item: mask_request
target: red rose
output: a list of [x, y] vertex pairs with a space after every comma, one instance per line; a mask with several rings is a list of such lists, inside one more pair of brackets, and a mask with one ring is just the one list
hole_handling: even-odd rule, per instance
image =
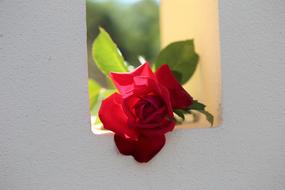
[[154, 74], [150, 69], [149, 65], [145, 63], [132, 72], [126, 73], [111, 73], [111, 77], [119, 93], [115, 93], [103, 101], [99, 111], [99, 117], [103, 124], [105, 129], [112, 130], [115, 134], [114, 139], [119, 151], [123, 154], [128, 155], [132, 155], [138, 162], [147, 162], [161, 150], [165, 143], [165, 133], [172, 131], [175, 125], [173, 114], [173, 109], [181, 108], [186, 108], [192, 104], [192, 98], [181, 86], [175, 78], [168, 66], [169, 65], [162, 65]]

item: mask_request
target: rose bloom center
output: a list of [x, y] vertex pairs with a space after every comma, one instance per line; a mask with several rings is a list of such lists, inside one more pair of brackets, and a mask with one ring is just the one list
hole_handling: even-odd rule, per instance
[[136, 104], [134, 106], [134, 110], [136, 117], [137, 115], [138, 122], [145, 123], [153, 123], [160, 122], [165, 116], [167, 112], [165, 104], [162, 99], [158, 96], [152, 95], [147, 95], [149, 96], [140, 97]]

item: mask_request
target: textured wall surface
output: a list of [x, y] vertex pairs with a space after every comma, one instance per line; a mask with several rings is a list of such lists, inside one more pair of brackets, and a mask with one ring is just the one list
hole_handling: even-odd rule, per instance
[[168, 135], [168, 143], [158, 156], [148, 164], [138, 164], [131, 158], [120, 156], [115, 150], [112, 138], [105, 136], [99, 137], [92, 135], [89, 126], [87, 94], [87, 77], [85, 35], [85, 12], [84, 1], [73, 0], [51, 1], [37, 0], [22, 1], [12, 0], [0, 0], [0, 190], [56, 190], [123, 189], [150, 190], [170, 189], [219, 190], [223, 189], [250, 190], [285, 190], [285, 75], [285, 2], [281, 0], [220, 0], [221, 35], [223, 78], [223, 112], [224, 124], [218, 129], [205, 129], [179, 130]]

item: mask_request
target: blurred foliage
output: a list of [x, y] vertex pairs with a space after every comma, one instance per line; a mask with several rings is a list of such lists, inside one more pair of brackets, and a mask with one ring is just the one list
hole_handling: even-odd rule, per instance
[[159, 52], [160, 47], [159, 20], [159, 5], [156, 0], [141, 0], [135, 3], [123, 3], [119, 0], [86, 0], [87, 2], [86, 10], [87, 16], [87, 34], [88, 56], [88, 64], [89, 78], [95, 79], [98, 82], [104, 87], [107, 87], [107, 83], [106, 79], [93, 62], [92, 57], [92, 44], [99, 31], [99, 26], [103, 27], [110, 35], [121, 51], [126, 61], [131, 65], [136, 66], [139, 64], [138, 57], [140, 54], [150, 61], [154, 61]]

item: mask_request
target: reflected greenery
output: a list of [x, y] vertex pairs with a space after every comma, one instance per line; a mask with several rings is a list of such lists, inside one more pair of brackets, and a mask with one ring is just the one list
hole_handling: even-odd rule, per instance
[[160, 49], [159, 19], [159, 5], [156, 0], [141, 0], [134, 3], [128, 3], [117, 0], [87, 0], [87, 5], [86, 9], [87, 17], [87, 34], [88, 56], [88, 62], [89, 78], [93, 78], [104, 86], [106, 86], [105, 76], [97, 69], [95, 64], [93, 63], [91, 50], [93, 41], [98, 34], [99, 30], [99, 26], [103, 27], [111, 35], [113, 40], [118, 46], [127, 62], [132, 65], [137, 66], [139, 62], [136, 56], [140, 55], [144, 56], [148, 61], [153, 61], [158, 54]]

